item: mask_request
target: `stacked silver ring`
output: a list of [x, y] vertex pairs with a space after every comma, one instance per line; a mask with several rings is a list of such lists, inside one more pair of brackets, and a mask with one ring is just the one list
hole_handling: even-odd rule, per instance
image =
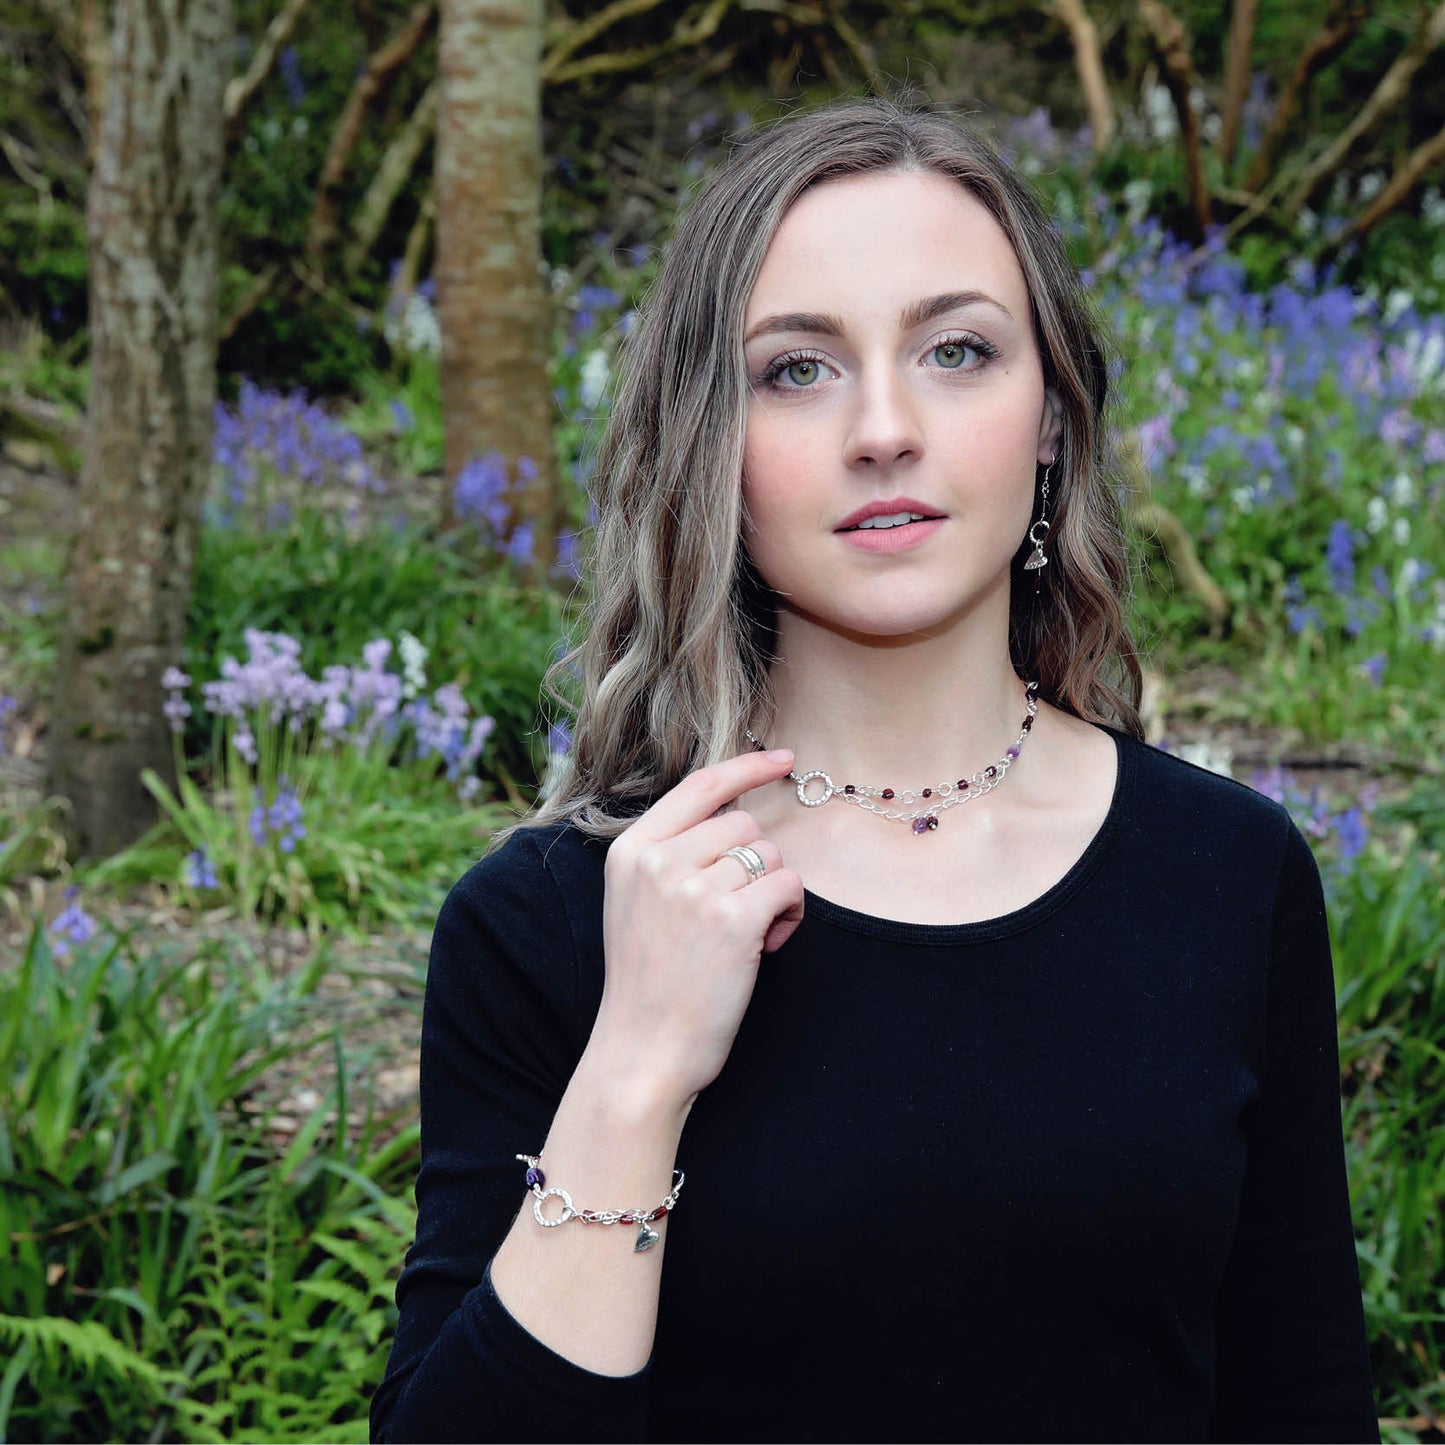
[[735, 858], [746, 870], [749, 884], [759, 880], [767, 874], [767, 865], [761, 855], [752, 847], [745, 845], [738, 845], [727, 850], [721, 855]]

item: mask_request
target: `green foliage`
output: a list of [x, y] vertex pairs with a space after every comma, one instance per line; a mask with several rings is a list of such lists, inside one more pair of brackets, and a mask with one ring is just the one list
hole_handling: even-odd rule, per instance
[[[1445, 1243], [1439, 1207], [1445, 1191], [1445, 922], [1438, 903], [1445, 894], [1445, 864], [1438, 849], [1428, 849], [1408, 822], [1396, 838], [1370, 844], [1346, 880], [1328, 875], [1346, 1101], [1344, 1117], [1352, 1202], [1376, 1388], [1383, 1415], [1407, 1418], [1425, 1409], [1439, 1414], [1445, 1401]], [[1397, 1431], [1386, 1439], [1414, 1440], [1409, 1431]], [[1408, 816], [1414, 802], [1394, 812]], [[1428, 790], [1438, 814], [1438, 793]]]
[[0, 1087], [8, 1102], [0, 1118], [0, 1338], [10, 1359], [0, 1379], [0, 1437], [8, 1439], [365, 1439], [366, 1392], [379, 1379], [391, 1284], [413, 1226], [406, 1191], [417, 1145], [414, 1128], [390, 1136], [367, 1102], [357, 1100], [338, 1038], [333, 1047], [337, 1082], [294, 1132], [257, 1090], [289, 1059], [308, 1058], [326, 1034], [313, 994], [325, 960], [290, 980], [275, 982], [231, 939], [191, 951], [99, 936], [62, 961], [38, 927], [18, 965], [0, 973]]

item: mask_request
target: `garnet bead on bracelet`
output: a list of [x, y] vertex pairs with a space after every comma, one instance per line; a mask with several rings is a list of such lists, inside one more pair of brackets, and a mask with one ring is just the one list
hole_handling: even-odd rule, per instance
[[[820, 807], [835, 797], [885, 819], [910, 823], [915, 834], [922, 836], [937, 828], [940, 814], [953, 806], [977, 798], [999, 786], [1030, 735], [1037, 712], [1038, 681], [1030, 681], [1025, 688], [1026, 712], [1016, 738], [998, 761], [966, 777], [917, 790], [905, 789], [898, 793], [891, 787], [875, 787], [865, 784], [835, 784], [826, 770], [814, 769], [800, 774], [790, 771], [783, 779], [794, 784], [799, 802], [806, 807]], [[745, 736], [760, 751], [765, 745], [748, 729]], [[901, 804], [897, 809], [881, 807], [873, 799]]]

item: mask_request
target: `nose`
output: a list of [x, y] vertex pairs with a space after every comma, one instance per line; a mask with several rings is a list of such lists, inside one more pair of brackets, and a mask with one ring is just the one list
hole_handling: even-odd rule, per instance
[[865, 377], [858, 386], [850, 415], [846, 444], [846, 463], [852, 470], [885, 471], [917, 461], [923, 455], [923, 438], [921, 424], [904, 380], [891, 369], [884, 367]]

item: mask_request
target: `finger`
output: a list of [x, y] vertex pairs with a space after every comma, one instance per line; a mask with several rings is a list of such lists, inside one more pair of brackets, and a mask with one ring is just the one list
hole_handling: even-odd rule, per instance
[[804, 917], [804, 905], [803, 888], [800, 878], [796, 902], [776, 917], [766, 932], [763, 945], [763, 953], [772, 953], [778, 950], [796, 930]]
[[743, 793], [784, 776], [792, 767], [792, 752], [783, 748], [768, 753], [753, 750], [691, 773], [665, 794], [635, 821], [628, 830], [641, 841], [659, 841], [672, 837], [704, 821]]
[[792, 868], [781, 868], [741, 891], [737, 902], [755, 910], [765, 924], [763, 952], [773, 952], [794, 931], [802, 919], [804, 906], [804, 886], [800, 875]]
[[[703, 869], [702, 878], [710, 883], [714, 883], [731, 892], [751, 885], [753, 880], [742, 860], [723, 851], [711, 866]], [[762, 860], [769, 874], [776, 873], [783, 865], [779, 850], [774, 844], [754, 836], [746, 845], [754, 850]]]
[[667, 847], [677, 861], [695, 869], [708, 869], [729, 847], [753, 843], [760, 835], [761, 830], [750, 814], [743, 810], [734, 809], [708, 819], [685, 831], [663, 846]]

